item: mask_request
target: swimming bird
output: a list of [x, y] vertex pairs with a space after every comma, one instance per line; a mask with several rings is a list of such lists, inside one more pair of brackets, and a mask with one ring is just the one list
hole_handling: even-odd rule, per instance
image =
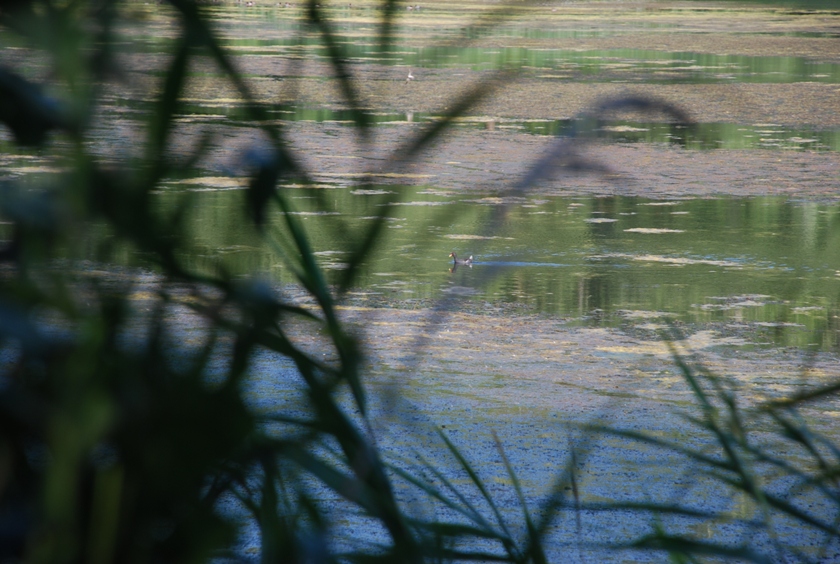
[[454, 251], [449, 254], [449, 257], [453, 259], [454, 264], [472, 265], [473, 259], [472, 255], [465, 259], [458, 259]]

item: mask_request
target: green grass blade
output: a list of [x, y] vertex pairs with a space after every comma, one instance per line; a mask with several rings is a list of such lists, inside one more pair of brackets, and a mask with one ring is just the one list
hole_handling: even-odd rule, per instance
[[771, 560], [759, 554], [747, 547], [733, 547], [711, 542], [705, 542], [661, 533], [648, 536], [631, 543], [628, 547], [658, 550], [693, 558], [693, 555], [716, 556], [740, 559], [759, 564], [770, 564]]
[[182, 36], [176, 42], [173, 59], [166, 73], [163, 88], [155, 109], [151, 114], [152, 120], [149, 126], [149, 137], [146, 161], [153, 164], [150, 178], [146, 181], [151, 185], [156, 184], [165, 171], [165, 164], [169, 159], [167, 154], [170, 134], [180, 98], [186, 79], [190, 45], [186, 37]]
[[477, 525], [475, 528], [482, 531], [482, 536], [497, 539], [504, 547], [513, 546], [513, 540], [503, 532], [496, 529], [486, 520], [478, 509], [438, 470], [431, 466], [427, 466], [458, 499], [458, 504], [450, 498], [443, 492], [427, 481], [416, 477], [403, 469], [393, 465], [388, 465], [391, 470], [402, 478], [420, 489], [434, 499], [442, 503], [450, 509], [462, 515]]
[[535, 526], [530, 514], [525, 496], [518, 478], [513, 468], [495, 431], [491, 431], [496, 446], [517, 495], [526, 525], [528, 534], [528, 548], [524, 558], [532, 560], [535, 564], [548, 564], [542, 544], [542, 539]]
[[317, 0], [308, 0], [307, 9], [309, 21], [319, 29], [323, 43], [327, 50], [330, 63], [333, 67], [343, 95], [350, 109], [353, 120], [363, 142], [367, 142], [369, 136], [370, 118], [367, 113], [363, 110], [343, 53], [336, 40], [334, 31], [326, 18]]
[[[472, 466], [449, 439], [442, 430], [438, 429], [439, 434], [449, 450], [457, 460], [462, 469], [466, 471], [473, 485], [475, 485], [486, 501], [494, 514], [497, 522], [503, 532], [505, 537], [511, 539], [513, 538], [499, 509], [483, 482], [475, 471]], [[514, 551], [515, 547], [511, 545], [510, 550]]]

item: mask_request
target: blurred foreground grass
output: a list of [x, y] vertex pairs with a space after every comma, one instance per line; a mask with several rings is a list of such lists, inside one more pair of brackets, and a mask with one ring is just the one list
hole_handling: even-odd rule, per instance
[[[0, 119], [12, 134], [14, 151], [58, 151], [62, 169], [46, 184], [34, 186], [16, 178], [1, 181], [0, 208], [12, 235], [1, 252], [0, 331], [3, 364], [0, 379], [0, 562], [197, 562], [247, 558], [233, 550], [241, 522], [218, 510], [220, 499], [236, 499], [261, 532], [261, 562], [547, 561], [543, 539], [558, 511], [633, 511], [652, 522], [652, 535], [606, 549], [641, 548], [687, 562], [706, 556], [758, 561], [828, 561], [836, 556], [840, 511], [840, 455], [835, 442], [813, 433], [796, 415], [796, 406], [836, 395], [840, 384], [832, 383], [790, 399], [744, 411], [724, 380], [677, 359], [701, 410], [694, 424], [710, 440], [701, 450], [607, 427], [591, 427], [560, 469], [547, 499], [532, 510], [501, 444], [497, 446], [522, 509], [520, 520], [510, 523], [476, 468], [444, 435], [440, 435], [467, 480], [456, 484], [431, 463], [416, 473], [385, 462], [366, 419], [367, 403], [362, 371], [364, 352], [356, 336], [341, 323], [335, 307], [382, 236], [389, 208], [350, 240], [350, 258], [335, 285], [327, 285], [300, 221], [287, 212], [279, 226], [266, 221], [268, 210], [292, 211], [292, 203], [276, 188], [279, 182], [309, 182], [309, 175], [287, 144], [283, 129], [271, 123], [197, 3], [173, 0], [171, 52], [141, 138], [125, 141], [143, 146], [138, 159], [105, 163], [90, 150], [92, 123], [105, 84], [120, 79], [116, 32], [123, 4], [106, 0], [99, 2], [7, 2], [0, 7], [4, 32], [41, 51], [62, 94], [54, 98], [22, 68], [0, 65]], [[238, 212], [289, 267], [315, 307], [302, 307], [281, 298], [256, 272], [251, 280], [190, 269], [184, 232], [191, 198], [185, 197], [176, 213], [162, 214], [151, 198], [163, 179], [189, 169], [207, 147], [204, 139], [189, 158], [174, 158], [171, 147], [191, 66], [198, 56], [211, 58], [244, 100], [247, 123], [262, 130], [267, 143], [242, 158], [251, 175]], [[702, 511], [673, 503], [582, 505], [575, 472], [593, 440], [606, 433], [649, 443], [686, 457], [705, 475], [751, 499], [756, 511], [741, 522], [770, 540], [760, 548], [699, 540], [669, 531], [660, 516], [685, 516], [701, 522], [739, 520], [730, 511]], [[597, 172], [598, 167], [579, 158], [576, 149], [597, 131], [597, 117], [616, 108], [663, 112], [686, 122], [680, 110], [661, 101], [628, 98], [598, 102], [513, 189], [522, 191], [564, 166]], [[305, 385], [306, 395], [292, 412], [258, 411], [245, 400], [244, 386], [254, 353], [265, 349], [287, 358]], [[306, 6], [306, 30], [321, 39], [363, 144], [369, 142], [370, 118], [358, 105], [353, 82], [325, 10], [313, 1]], [[394, 151], [396, 170], [444, 134], [450, 121], [493, 90], [489, 81], [450, 104], [451, 113]], [[107, 269], [108, 258], [125, 247], [150, 258], [159, 274], [151, 283], [120, 275], [91, 276], [92, 269]], [[386, 539], [379, 545], [336, 549], [329, 532], [338, 518], [380, 527]], [[452, 519], [420, 518], [397, 499], [392, 482], [398, 478], [449, 513]], [[811, 458], [800, 467], [751, 440], [753, 424], [765, 430], [769, 422], [778, 438]], [[204, 324], [199, 342], [184, 344], [170, 313], [175, 304], [188, 305]], [[817, 531], [821, 540], [816, 550], [801, 551], [776, 537], [778, 522]], [[386, 1], [380, 5], [379, 47], [387, 53], [399, 4]], [[288, 333], [301, 319], [323, 338], [323, 350], [303, 350]], [[354, 512], [339, 516], [310, 488], [314, 480], [348, 501]], [[154, 292], [146, 311], [138, 311], [136, 291]], [[93, 262], [66, 261], [68, 247]], [[387, 192], [376, 203], [387, 204], [400, 196]], [[89, 240], [99, 241], [94, 249], [77, 249]], [[343, 390], [350, 393], [351, 403], [337, 400]], [[479, 506], [463, 491], [478, 491]], [[94, 230], [107, 237], [87, 237]]]

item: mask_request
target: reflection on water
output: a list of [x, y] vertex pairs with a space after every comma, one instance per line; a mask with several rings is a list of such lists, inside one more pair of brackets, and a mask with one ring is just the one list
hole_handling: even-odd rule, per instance
[[[361, 189], [325, 184], [318, 187], [285, 186], [300, 222], [308, 229], [319, 261], [329, 276], [339, 276], [347, 266], [347, 243], [382, 212], [382, 199], [398, 189], [402, 204], [390, 206], [384, 237], [358, 280], [360, 288], [349, 297], [354, 304], [424, 308], [447, 296], [459, 299], [458, 307], [474, 310], [517, 310], [567, 318], [575, 322], [619, 326], [652, 333], [670, 323], [711, 323], [737, 334], [749, 333], [751, 341], [836, 347], [840, 314], [840, 208], [837, 204], [799, 203], [777, 198], [716, 198], [657, 202], [628, 197], [584, 198], [539, 197], [508, 201], [495, 194], [465, 196], [424, 187], [385, 186]], [[840, 65], [797, 57], [765, 57], [624, 49], [538, 49], [524, 46], [462, 47], [438, 45], [442, 28], [407, 22], [396, 32], [394, 49], [381, 56], [376, 49], [374, 20], [350, 21], [360, 12], [347, 9], [334, 31], [349, 63], [409, 68], [460, 68], [478, 71], [514, 66], [528, 79], [560, 84], [566, 81], [644, 83], [840, 82]], [[215, 269], [218, 262], [240, 277], [266, 272], [284, 286], [295, 280], [238, 214], [244, 207], [240, 182], [206, 179], [173, 183], [156, 196], [161, 206], [171, 212], [187, 192], [195, 197], [189, 206], [192, 249], [186, 260], [196, 269]], [[603, 123], [600, 131], [606, 139], [622, 142], [673, 143], [692, 149], [769, 149], [840, 150], [840, 132], [759, 124], [702, 123], [687, 129], [660, 123], [613, 121]], [[228, 46], [244, 58], [272, 57], [288, 62], [325, 55], [319, 37], [301, 22], [299, 12], [267, 8], [248, 11], [211, 8]], [[190, 124], [208, 122], [236, 126], [246, 121], [246, 109], [235, 99], [221, 98], [205, 102], [200, 98], [185, 100], [178, 110]], [[455, 127], [491, 130], [512, 129], [539, 135], [558, 135], [571, 124], [568, 120], [524, 120], [498, 116], [466, 116]], [[535, 29], [505, 26], [493, 29], [494, 38], [576, 38], [631, 32], [629, 28], [596, 29], [594, 21], [577, 29]], [[266, 116], [275, 121], [351, 122], [354, 115], [342, 110], [266, 104]], [[171, 45], [166, 24], [152, 23], [123, 30], [151, 61]], [[119, 124], [152, 109], [151, 99], [127, 94], [107, 99], [103, 124]], [[425, 123], [441, 116], [408, 110], [400, 113], [372, 113], [372, 124]], [[453, 268], [448, 254], [475, 255], [473, 268]], [[2, 163], [22, 174], [32, 172], [28, 157]], [[503, 202], [510, 206], [502, 221], [490, 221]], [[123, 255], [116, 262], [142, 263], [143, 257]], [[156, 78], [160, 71], [151, 65], [137, 72]], [[292, 76], [278, 75], [248, 77], [280, 81]], [[216, 76], [213, 67], [200, 69], [202, 77]], [[327, 82], [330, 76], [306, 75]]]
[[[307, 188], [290, 188], [304, 226], [310, 230], [318, 257], [328, 274], [345, 268], [346, 242], [370, 223], [383, 192], [400, 190], [407, 205], [391, 206], [387, 234], [365, 268], [351, 302], [367, 306], [427, 307], [446, 295], [460, 298], [458, 307], [473, 311], [506, 309], [571, 318], [573, 322], [617, 326], [654, 332], [670, 323], [713, 323], [732, 333], [747, 333], [753, 341], [804, 346], [816, 338], [823, 347], [836, 346], [840, 291], [840, 204], [794, 203], [782, 198], [730, 198], [653, 201], [630, 197], [568, 198], [543, 196], [516, 200], [499, 223], [488, 225], [502, 199], [469, 197], [414, 187], [387, 187], [382, 190], [361, 191], [338, 187], [328, 191], [334, 216], [313, 215], [315, 202]], [[243, 192], [226, 190], [200, 193], [193, 204], [195, 250], [191, 257], [194, 267], [212, 268], [217, 260], [239, 275], [268, 272], [283, 286], [295, 280], [230, 210], [243, 210]], [[449, 252], [476, 256], [472, 267], [453, 268]], [[159, 194], [161, 206], [173, 206], [184, 194], [175, 190]], [[817, 338], [815, 330], [827, 330]]]

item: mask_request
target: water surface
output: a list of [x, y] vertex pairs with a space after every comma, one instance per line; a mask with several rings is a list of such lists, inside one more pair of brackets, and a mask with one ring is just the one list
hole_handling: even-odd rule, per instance
[[[353, 304], [425, 308], [451, 296], [469, 311], [519, 311], [567, 319], [572, 323], [615, 326], [652, 333], [668, 324], [715, 324], [719, 329], [748, 335], [752, 342], [831, 348], [836, 345], [840, 263], [838, 204], [796, 201], [781, 197], [686, 199], [662, 201], [623, 196], [591, 197], [530, 196], [512, 200], [494, 192], [462, 194], [433, 184], [354, 187], [351, 180], [315, 186], [282, 186], [308, 230], [322, 266], [337, 279], [345, 265], [348, 241], [359, 237], [378, 214], [388, 213], [387, 230], [349, 299]], [[692, 19], [626, 16], [609, 20], [584, 13], [565, 18], [530, 12], [506, 25], [463, 26], [465, 15], [481, 16], [483, 6], [437, 7], [399, 18], [392, 48], [383, 54], [375, 41], [377, 14], [366, 7], [330, 9], [337, 42], [352, 73], [365, 85], [404, 83], [406, 70], [473, 76], [501, 68], [515, 68], [519, 77], [548, 85], [583, 84], [725, 85], [840, 84], [840, 63], [819, 57], [707, 53], [698, 51], [638, 48], [567, 48], [561, 42], [608, 38], [629, 41], [639, 34], [679, 35], [689, 41], [708, 34]], [[244, 217], [242, 182], [216, 163], [196, 171], [196, 178], [168, 181], [154, 198], [168, 212], [190, 194], [192, 251], [187, 258], [195, 268], [213, 270], [219, 261], [236, 276], [267, 275], [285, 287], [295, 282], [275, 250], [262, 244]], [[281, 87], [302, 77], [326, 88], [335, 84], [321, 39], [301, 21], [302, 11], [269, 6], [252, 9], [230, 5], [210, 9], [219, 32], [244, 68], [246, 79]], [[606, 141], [680, 147], [685, 150], [719, 151], [723, 162], [729, 150], [832, 153], [840, 150], [840, 131], [816, 123], [784, 126], [769, 122], [700, 122], [689, 128], [655, 121], [612, 119], [598, 125]], [[181, 126], [193, 133], [212, 126], [254, 131], [241, 99], [216, 95], [219, 68], [199, 65], [192, 77], [210, 86], [192, 91], [179, 108]], [[136, 7], [139, 22], [123, 30], [126, 48], [142, 62], [133, 72], [144, 79], [159, 80], [174, 21], [164, 7]], [[107, 95], [102, 114], [101, 146], [131, 155], [143, 130], [130, 130], [155, 104], [143, 89]], [[302, 96], [293, 103], [266, 98], [260, 104], [275, 126], [297, 121], [351, 123], [355, 115], [337, 104], [312, 104]], [[574, 121], [564, 118], [527, 119], [467, 113], [454, 127], [477, 132], [495, 128], [535, 135], [562, 135]], [[435, 122], [443, 113], [400, 110], [401, 104], [386, 99], [381, 107], [367, 108], [372, 127]], [[50, 174], [56, 169], [36, 155], [11, 155], [2, 158], [10, 173], [23, 178]], [[760, 26], [721, 33], [748, 42], [766, 37], [803, 37], [804, 31], [780, 24], [776, 33]], [[473, 266], [450, 270], [449, 252], [476, 257]], [[128, 252], [113, 260], [144, 265], [145, 257]], [[382, 195], [397, 192], [400, 202], [384, 209]], [[817, 31], [807, 39], [834, 40]], [[274, 216], [272, 223], [282, 231], [283, 217]], [[124, 125], [130, 135], [113, 139]]]
[[[359, 239], [376, 214], [388, 212], [386, 234], [365, 267], [349, 303], [380, 307], [429, 307], [446, 297], [456, 297], [461, 309], [476, 312], [516, 311], [561, 317], [580, 324], [631, 327], [654, 334], [671, 323], [692, 324], [714, 323], [731, 332], [748, 334], [755, 343], [835, 347], [840, 289], [840, 204], [797, 202], [781, 197], [651, 200], [634, 197], [527, 197], [512, 199], [494, 195], [458, 194], [423, 186], [384, 185], [374, 189], [321, 185], [317, 188], [285, 187], [300, 222], [308, 229], [321, 266], [336, 280], [346, 266], [348, 242]], [[267, 272], [281, 285], [295, 282], [277, 255], [261, 244], [245, 221], [235, 219], [244, 206], [242, 190], [204, 190], [195, 201], [193, 211], [194, 267], [211, 269], [217, 260], [238, 275]], [[173, 206], [184, 193], [175, 189], [157, 195], [162, 206]], [[447, 255], [453, 250], [461, 257], [474, 256], [473, 266], [453, 266]], [[397, 191], [402, 200], [383, 211], [382, 197]], [[284, 217], [276, 216], [271, 220], [280, 233]]]

